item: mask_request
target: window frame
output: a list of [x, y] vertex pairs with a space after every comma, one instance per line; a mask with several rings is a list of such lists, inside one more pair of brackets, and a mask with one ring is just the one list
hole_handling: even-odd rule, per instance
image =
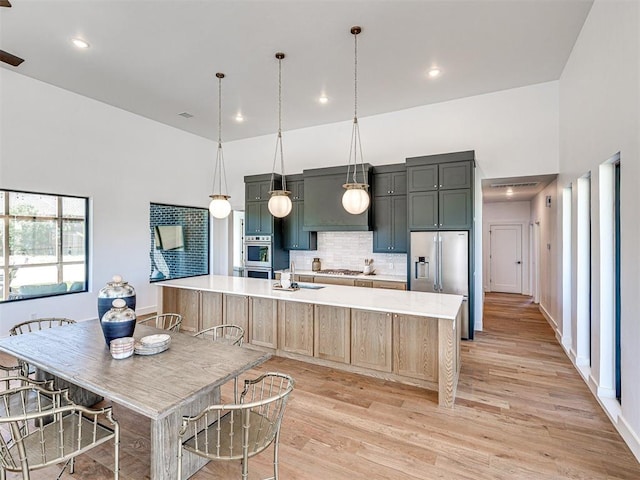
[[[89, 265], [90, 257], [89, 253], [90, 237], [90, 206], [89, 197], [74, 195], [0, 188], [0, 193], [4, 193], [3, 213], [0, 213], [0, 225], [3, 245], [2, 256], [4, 261], [0, 268], [3, 280], [0, 286], [0, 305], [9, 303], [88, 292], [89, 286]], [[10, 289], [11, 278], [10, 271], [17, 266], [10, 263], [11, 254], [10, 247], [10, 222], [15, 219], [26, 219], [38, 221], [54, 221], [57, 238], [55, 248], [57, 261], [34, 264], [33, 267], [50, 267], [55, 266], [57, 270], [57, 283], [64, 283], [64, 266], [84, 264], [84, 280], [82, 289], [68, 290], [64, 292], [53, 292], [31, 295], [21, 298], [19, 294], [12, 297]], [[14, 215], [10, 213], [10, 194], [38, 195], [56, 197], [57, 211], [55, 216]], [[64, 232], [63, 227], [66, 222], [84, 222], [84, 261], [64, 261]], [[72, 217], [65, 217], [62, 206], [64, 199], [81, 199], [84, 203], [84, 215], [83, 219]]]

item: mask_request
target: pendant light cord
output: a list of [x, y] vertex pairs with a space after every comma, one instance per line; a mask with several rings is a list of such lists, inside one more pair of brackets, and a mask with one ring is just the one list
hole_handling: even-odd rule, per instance
[[346, 183], [349, 183], [349, 177], [351, 169], [351, 161], [353, 157], [353, 174], [352, 183], [359, 183], [357, 180], [357, 170], [358, 156], [359, 156], [362, 169], [362, 174], [363, 184], [366, 184], [366, 177], [365, 173], [358, 119], [358, 42], [357, 40], [360, 30], [354, 33], [352, 29], [352, 33], [354, 37], [354, 112], [352, 132], [350, 144], [350, 148]]
[[276, 144], [272, 169], [271, 180], [270, 185], [271, 191], [275, 191], [274, 187], [275, 185], [275, 171], [278, 154], [278, 149], [280, 153], [280, 164], [282, 180], [281, 190], [286, 191], [286, 180], [284, 168], [284, 160], [282, 144], [282, 68], [282, 59], [285, 55], [281, 53], [277, 53], [279, 76], [278, 79], [278, 128]]
[[228, 192], [228, 189], [226, 177], [226, 172], [224, 164], [224, 155], [223, 153], [221, 136], [222, 130], [222, 121], [221, 108], [222, 104], [221, 100], [222, 96], [222, 89], [221, 84], [225, 74], [218, 73], [216, 75], [218, 79], [218, 142], [214, 175], [213, 187], [214, 195], [216, 192], [216, 177], [218, 181], [218, 192], [223, 195], [227, 194], [222, 192], [222, 182], [224, 177], [225, 192]]

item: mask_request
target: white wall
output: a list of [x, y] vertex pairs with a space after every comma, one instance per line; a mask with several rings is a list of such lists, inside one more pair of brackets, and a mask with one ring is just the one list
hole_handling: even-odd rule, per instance
[[500, 224], [514, 224], [521, 225], [522, 231], [522, 267], [521, 271], [522, 277], [522, 293], [525, 295], [530, 295], [530, 266], [529, 243], [530, 241], [529, 228], [531, 213], [531, 203], [528, 201], [509, 201], [505, 202], [483, 203], [483, 223], [482, 227], [483, 249], [483, 287], [484, 291], [491, 291], [490, 284], [490, 226]]
[[[638, 317], [640, 306], [640, 216], [637, 209], [640, 204], [640, 73], [640, 2], [631, 1], [595, 1], [560, 80], [560, 188], [566, 187], [586, 173], [591, 172], [591, 235], [592, 293], [591, 368], [584, 372], [593, 391], [597, 393], [601, 375], [608, 376], [610, 372], [600, 372], [600, 332], [610, 326], [600, 324], [601, 295], [600, 266], [599, 215], [600, 165], [619, 152], [622, 166], [621, 192], [622, 258], [621, 285], [622, 293], [622, 403], [618, 417], [615, 400], [600, 399], [636, 456], [640, 459], [640, 370], [637, 359], [640, 348], [640, 324]], [[576, 222], [574, 218], [572, 230], [572, 249], [576, 248]], [[571, 346], [576, 348], [574, 336]]]
[[[477, 162], [482, 168], [477, 171], [487, 178], [554, 173], [558, 172], [558, 82], [541, 84], [393, 112], [359, 119], [365, 162], [377, 165], [403, 162], [409, 157], [468, 150], [475, 150]], [[304, 169], [325, 166], [347, 165], [351, 128], [350, 121], [283, 132], [286, 174], [301, 173]], [[232, 206], [237, 209], [243, 209], [244, 191], [241, 180], [244, 175], [271, 172], [275, 133], [271, 135], [225, 143], [225, 156]]]
[[88, 292], [60, 297], [0, 304], [0, 335], [5, 335], [13, 324], [29, 319], [33, 313], [39, 316], [63, 316], [79, 320], [97, 317], [97, 291], [115, 274], [120, 274], [136, 288], [138, 311], [155, 311], [157, 289], [149, 284], [149, 202], [155, 202], [204, 207], [208, 205], [212, 153], [215, 149], [215, 143], [12, 72], [0, 68], [0, 188], [83, 196], [90, 197], [91, 267]]
[[[0, 69], [1, 140], [0, 187], [4, 188], [87, 196], [91, 198], [92, 229], [90, 293], [0, 305], [0, 334], [5, 333], [8, 326], [29, 318], [32, 314], [63, 315], [78, 319], [95, 318], [96, 291], [115, 273], [122, 274], [138, 291], [138, 309], [154, 310], [156, 289], [148, 283], [148, 205], [150, 201], [207, 207], [215, 145], [209, 141], [9, 71]], [[476, 150], [478, 183], [481, 177], [497, 177], [552, 173], [558, 170], [558, 82], [542, 84], [431, 105], [360, 119], [365, 161], [375, 165], [402, 162], [408, 157], [465, 150]], [[308, 168], [347, 164], [350, 121], [284, 132], [286, 173], [296, 173]], [[224, 144], [227, 175], [233, 209], [244, 209], [244, 175], [270, 172], [275, 141], [275, 134]], [[214, 221], [212, 243], [213, 273], [231, 273], [231, 228], [226, 222]], [[480, 272], [481, 259], [478, 239], [476, 263]], [[481, 303], [476, 302], [476, 313], [480, 321]], [[476, 278], [477, 290], [482, 286], [479, 273]]]
[[[558, 185], [555, 179], [531, 201], [531, 223], [537, 225], [540, 237], [538, 254], [539, 264], [539, 297], [540, 307], [553, 327], [557, 330], [562, 328], [561, 300], [562, 301], [560, 284], [561, 280], [561, 250], [559, 218], [558, 211], [561, 198], [558, 194]], [[551, 197], [551, 204], [547, 206], [546, 197]]]

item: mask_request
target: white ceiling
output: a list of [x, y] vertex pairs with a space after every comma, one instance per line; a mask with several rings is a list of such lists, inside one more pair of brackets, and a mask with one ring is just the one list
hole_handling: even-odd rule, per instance
[[[287, 53], [283, 63], [283, 131], [353, 118], [353, 25], [363, 26], [359, 41], [359, 117], [558, 79], [592, 4], [592, 0], [452, 0], [444, 1], [262, 0], [11, 0], [13, 7], [0, 9], [0, 47], [27, 60], [20, 66], [6, 68], [203, 137], [217, 139], [217, 72], [223, 72], [223, 137], [225, 141], [273, 133], [277, 130], [277, 50]], [[74, 37], [84, 38], [92, 47], [78, 51], [69, 41]], [[434, 81], [426, 77], [426, 72], [436, 64], [444, 73]], [[323, 106], [316, 100], [322, 91], [331, 99]], [[239, 110], [247, 119], [240, 125], [233, 120]], [[178, 115], [183, 111], [195, 115], [188, 120]]]
[[542, 175], [518, 177], [483, 179], [482, 183], [483, 203], [530, 201], [558, 176], [552, 173], [551, 175]]

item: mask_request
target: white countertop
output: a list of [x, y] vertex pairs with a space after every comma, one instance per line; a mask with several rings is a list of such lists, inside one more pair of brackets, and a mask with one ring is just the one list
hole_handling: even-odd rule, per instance
[[[320, 276], [342, 278], [364, 279], [369, 280], [375, 280], [397, 282], [406, 283], [407, 279], [406, 275], [398, 275], [378, 274], [374, 272], [374, 274], [366, 275], [363, 273], [356, 275], [341, 275], [335, 274], [321, 273], [316, 271], [306, 270], [302, 270], [296, 269], [295, 274], [299, 275]], [[277, 273], [282, 271], [280, 270], [275, 272]]]
[[273, 290], [273, 286], [277, 281], [241, 277], [211, 275], [157, 282], [158, 286], [181, 288], [250, 296], [324, 305], [353, 308], [384, 312], [441, 318], [455, 320], [464, 297], [458, 295], [430, 293], [425, 292], [377, 289], [362, 287], [331, 285], [324, 285], [319, 289], [310, 289], [302, 288], [296, 291]]

